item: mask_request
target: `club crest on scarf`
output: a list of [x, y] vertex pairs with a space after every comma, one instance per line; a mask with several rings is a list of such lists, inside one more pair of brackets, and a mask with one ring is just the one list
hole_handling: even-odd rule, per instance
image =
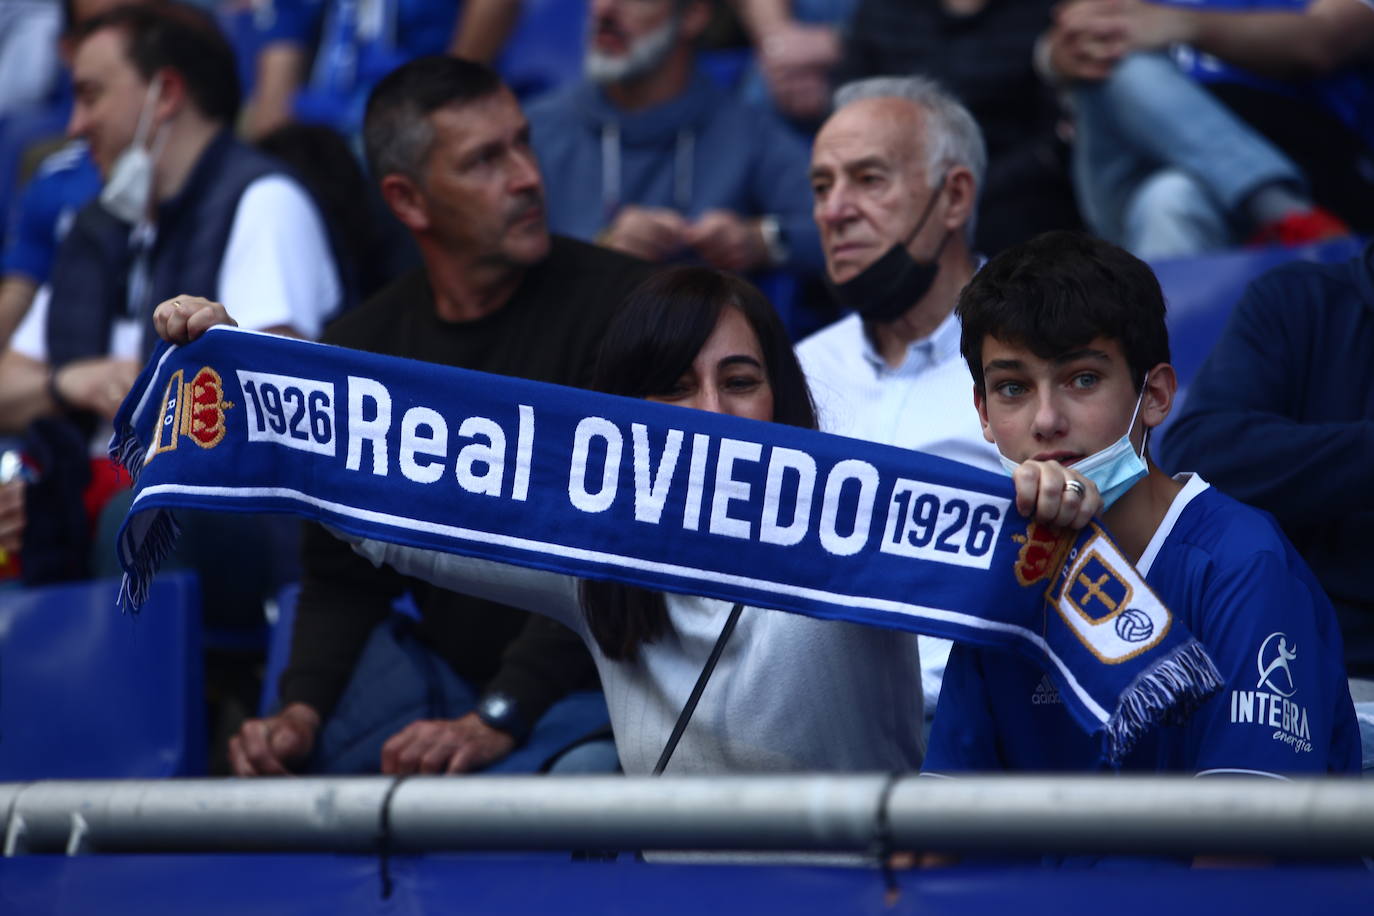
[[1073, 533], [1035, 522], [1028, 524], [1026, 535], [1014, 534], [1012, 539], [1022, 544], [1013, 567], [1017, 580], [1022, 586], [1030, 586], [1045, 579], [1060, 567], [1073, 541]]
[[217, 371], [204, 365], [189, 382], [184, 382], [184, 373], [181, 369], [173, 373], [165, 387], [152, 447], [147, 452], [146, 464], [158, 454], [176, 449], [181, 437], [186, 437], [202, 448], [211, 449], [222, 441], [226, 432], [226, 411], [234, 407], [233, 403], [224, 399], [223, 380]]
[[[117, 415], [111, 453], [137, 476], [134, 503], [118, 538], [125, 607], [137, 607], [177, 535], [172, 511], [180, 506], [297, 513], [352, 537], [371, 538], [562, 573], [933, 635], [1022, 653], [1042, 664], [1068, 710], [1088, 733], [1102, 734], [1105, 757], [1117, 760], [1152, 725], [1186, 713], [1222, 683], [1205, 649], [1169, 613], [1100, 527], [1066, 533], [1015, 519], [1008, 479], [929, 455], [793, 428], [215, 327], [187, 348], [160, 348]], [[199, 449], [177, 449], [188, 436]], [[291, 377], [268, 371], [290, 365]]]

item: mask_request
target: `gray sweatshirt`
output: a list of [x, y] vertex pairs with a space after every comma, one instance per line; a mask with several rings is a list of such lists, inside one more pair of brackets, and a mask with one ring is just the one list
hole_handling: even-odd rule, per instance
[[[673, 774], [811, 771], [883, 771], [919, 769], [923, 755], [921, 678], [916, 636], [857, 624], [816, 619], [769, 609], [746, 607], [667, 769]], [[650, 774], [732, 607], [726, 601], [668, 593], [666, 599], [672, 632], [641, 647], [635, 662], [612, 661], [601, 652], [586, 626], [575, 577], [365, 539], [353, 548], [376, 565], [384, 564], [443, 587], [551, 616], [581, 635], [596, 661], [607, 700], [622, 769], [630, 775]]]

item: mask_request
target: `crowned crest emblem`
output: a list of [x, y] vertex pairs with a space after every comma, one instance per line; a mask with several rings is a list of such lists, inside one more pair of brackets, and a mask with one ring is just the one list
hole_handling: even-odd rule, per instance
[[1026, 535], [1012, 535], [1014, 540], [1021, 544], [1014, 567], [1015, 574], [1021, 586], [1030, 586], [1047, 578], [1059, 567], [1072, 542], [1072, 532], [1057, 530], [1036, 521], [1028, 525]]
[[184, 370], [178, 370], [172, 374], [164, 392], [160, 414], [161, 419], [157, 426], [152, 446], [148, 451], [145, 463], [149, 462], [158, 454], [176, 449], [180, 439], [185, 436], [202, 448], [213, 448], [224, 438], [226, 431], [226, 412], [235, 405], [224, 398], [222, 377], [211, 367], [205, 366], [198, 371], [190, 382], [184, 382]]
[[182, 431], [198, 445], [207, 449], [215, 446], [223, 439], [226, 431], [225, 411], [233, 407], [233, 403], [224, 399], [222, 377], [212, 368], [207, 366], [201, 368], [188, 386], [182, 423]]

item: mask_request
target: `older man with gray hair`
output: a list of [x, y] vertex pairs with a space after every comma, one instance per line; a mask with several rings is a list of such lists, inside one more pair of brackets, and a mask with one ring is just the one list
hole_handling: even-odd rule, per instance
[[[984, 439], [972, 399], [973, 381], [960, 355], [960, 326], [953, 309], [958, 295], [979, 265], [971, 246], [979, 191], [988, 161], [981, 131], [969, 111], [933, 81], [922, 77], [879, 77], [848, 84], [836, 92], [836, 109], [817, 134], [810, 168], [814, 215], [822, 242], [828, 283], [839, 302], [853, 313], [801, 342], [797, 348], [825, 431], [922, 451], [995, 471], [1000, 470], [996, 449]], [[921, 636], [922, 673], [928, 714], [933, 712], [949, 643]]]

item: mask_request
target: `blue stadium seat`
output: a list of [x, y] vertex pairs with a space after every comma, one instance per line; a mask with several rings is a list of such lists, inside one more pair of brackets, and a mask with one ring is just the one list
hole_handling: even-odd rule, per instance
[[[1328, 263], [1337, 263], [1358, 255], [1365, 240], [1346, 237], [1298, 248], [1272, 247], [1231, 251], [1219, 254], [1158, 261], [1151, 265], [1159, 279], [1167, 304], [1172, 362], [1179, 376], [1179, 395], [1171, 417], [1176, 417], [1186, 395], [1189, 382], [1204, 362], [1222, 331], [1234, 307], [1251, 281], [1261, 274], [1284, 263], [1300, 259]], [[1168, 424], [1167, 420], [1155, 433], [1156, 438]]]
[[521, 17], [495, 65], [504, 79], [520, 99], [527, 100], [556, 89], [581, 77], [585, 27], [587, 16], [587, 0], [523, 0]]
[[150, 778], [203, 775], [206, 770], [206, 738], [199, 588], [193, 573], [161, 575], [152, 585], [149, 600], [138, 614], [122, 614], [116, 605], [117, 579], [0, 592], [0, 781], [65, 778]]
[[258, 714], [263, 717], [273, 714], [276, 710], [279, 678], [288, 661], [297, 599], [300, 587], [298, 583], [292, 583], [283, 587], [276, 596], [277, 615], [271, 623]]

